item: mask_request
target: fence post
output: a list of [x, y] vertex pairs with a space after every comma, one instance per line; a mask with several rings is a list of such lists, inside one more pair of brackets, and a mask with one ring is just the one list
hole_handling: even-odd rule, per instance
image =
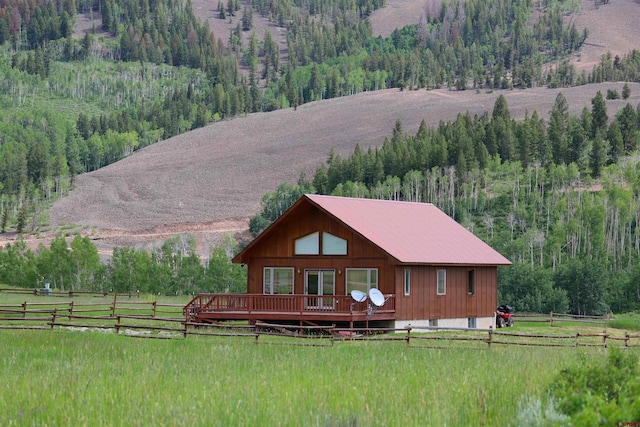
[[117, 293], [114, 293], [114, 297], [113, 304], [111, 308], [112, 308], [111, 317], [115, 317], [116, 304], [117, 298]]
[[552, 327], [553, 325], [553, 311], [550, 312], [549, 323], [550, 321], [549, 326]]
[[578, 339], [580, 334], [578, 333], [580, 332], [576, 332], [576, 336], [575, 347], [577, 348], [579, 345]]
[[119, 334], [120, 324], [121, 319], [119, 315], [118, 315], [117, 319], [116, 328], [116, 334]]
[[74, 304], [74, 300], [71, 300], [69, 308], [69, 315], [72, 315], [73, 313]]
[[488, 348], [492, 347], [491, 346], [492, 340], [493, 330], [490, 326], [489, 330], [488, 335], [489, 333], [489, 338], [487, 344], [488, 344]]
[[153, 316], [151, 317], [155, 318], [156, 316], [157, 305], [157, 301], [153, 301]]
[[23, 305], [22, 303], [23, 311], [23, 318], [27, 317], [26, 316], [27, 305], [27, 301], [24, 301]]
[[629, 336], [628, 332], [625, 332], [624, 343], [624, 347], [627, 348], [628, 348], [628, 344]]
[[57, 310], [55, 307], [52, 313], [51, 328], [53, 330], [56, 319]]
[[411, 327], [407, 327], [407, 334], [406, 338], [407, 346], [411, 345], [410, 344], [410, 337]]
[[607, 335], [608, 335], [606, 331], [606, 328], [603, 332], [603, 342], [602, 344], [604, 348], [607, 348], [607, 342], [606, 344]]

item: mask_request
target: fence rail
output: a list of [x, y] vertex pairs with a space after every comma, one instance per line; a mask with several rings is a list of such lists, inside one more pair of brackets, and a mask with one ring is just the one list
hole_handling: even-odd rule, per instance
[[[585, 331], [566, 334], [516, 332], [512, 330], [478, 329], [435, 327], [377, 328], [338, 328], [334, 325], [324, 326], [307, 326], [258, 322], [253, 325], [219, 323], [205, 324], [186, 321], [182, 304], [170, 304], [153, 301], [118, 300], [120, 294], [114, 296], [112, 300], [103, 302], [79, 303], [75, 301], [61, 302], [26, 302], [10, 305], [0, 305], [0, 329], [52, 329], [56, 327], [69, 328], [110, 329], [119, 334], [148, 338], [186, 338], [190, 336], [217, 336], [245, 338], [253, 338], [257, 344], [260, 337], [275, 336], [312, 339], [315, 345], [333, 345], [334, 341], [365, 340], [405, 341], [407, 346], [422, 347], [469, 345], [491, 347], [495, 345], [562, 347], [606, 347], [613, 345], [625, 348], [640, 347], [640, 333], [615, 334], [605, 329], [601, 332]], [[552, 313], [548, 316], [537, 314], [519, 314], [517, 322], [536, 321], [542, 317], [551, 325], [555, 322], [570, 321], [605, 322], [610, 319], [587, 316], [558, 315]]]
[[549, 314], [543, 313], [514, 313], [514, 320], [520, 322], [543, 323], [547, 323], [551, 326], [558, 325], [556, 324], [565, 322], [606, 326], [607, 322], [614, 319], [610, 315], [602, 316], [579, 315], [559, 313], [550, 312]]

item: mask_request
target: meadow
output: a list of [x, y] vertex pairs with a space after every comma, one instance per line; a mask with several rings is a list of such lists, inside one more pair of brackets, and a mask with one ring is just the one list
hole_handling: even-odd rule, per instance
[[[106, 330], [75, 330], [57, 327], [43, 330], [20, 330], [0, 329], [0, 376], [3, 386], [0, 390], [0, 425], [7, 426], [294, 426], [517, 426], [523, 424], [523, 414], [547, 402], [549, 385], [562, 369], [585, 364], [604, 362], [608, 351], [600, 347], [535, 347], [500, 345], [445, 345], [441, 348], [427, 348], [428, 342], [418, 341], [409, 346], [403, 341], [336, 341], [329, 345], [323, 340], [303, 340], [287, 337], [261, 337], [258, 344], [253, 338], [172, 335], [175, 339], [147, 339]], [[0, 294], [0, 304], [13, 304], [23, 301], [47, 301], [53, 298], [19, 296]], [[542, 332], [551, 330], [547, 325], [517, 324], [513, 331]], [[77, 303], [104, 299], [84, 297], [76, 299]], [[162, 298], [166, 302], [184, 302], [173, 298]], [[564, 328], [554, 328], [554, 333], [560, 333]], [[638, 347], [626, 351], [639, 353]]]

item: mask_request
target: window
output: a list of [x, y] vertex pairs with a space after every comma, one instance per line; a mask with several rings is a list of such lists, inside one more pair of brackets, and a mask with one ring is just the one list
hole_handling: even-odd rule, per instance
[[438, 269], [440, 270], [437, 270], [437, 295], [445, 295], [446, 293], [446, 270], [442, 269]]
[[346, 269], [346, 286], [347, 294], [354, 290], [359, 290], [366, 293], [372, 288], [378, 288], [378, 269], [362, 269], [358, 268], [356, 269]]
[[468, 295], [474, 295], [475, 293], [475, 270], [469, 270], [468, 273]]
[[404, 295], [406, 296], [410, 295], [410, 276], [411, 270], [407, 267], [404, 271]]
[[468, 318], [468, 328], [471, 329], [475, 329], [476, 327], [476, 319], [475, 317], [472, 317]]
[[322, 240], [322, 251], [323, 255], [347, 255], [347, 242], [346, 240], [323, 231]]
[[295, 255], [318, 255], [322, 252], [322, 255], [347, 255], [347, 240], [338, 237], [326, 232], [322, 232], [322, 251], [319, 250], [321, 245], [319, 232], [315, 232], [308, 235], [296, 239], [294, 243], [294, 251]]
[[319, 235], [318, 231], [313, 233], [295, 240], [295, 255], [319, 255]]
[[282, 268], [264, 267], [264, 282], [263, 284], [264, 294], [293, 294], [293, 284], [294, 272], [293, 268]]
[[429, 319], [429, 327], [438, 327], [438, 319]]

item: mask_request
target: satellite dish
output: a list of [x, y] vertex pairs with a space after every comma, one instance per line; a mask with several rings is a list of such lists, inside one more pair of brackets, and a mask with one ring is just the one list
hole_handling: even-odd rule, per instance
[[351, 296], [354, 301], [359, 302], [363, 302], [365, 301], [367, 297], [366, 293], [356, 289], [355, 289], [351, 291]]
[[369, 292], [369, 297], [374, 305], [378, 307], [382, 306], [385, 302], [385, 299], [383, 294], [378, 289], [374, 288], [371, 288]]

